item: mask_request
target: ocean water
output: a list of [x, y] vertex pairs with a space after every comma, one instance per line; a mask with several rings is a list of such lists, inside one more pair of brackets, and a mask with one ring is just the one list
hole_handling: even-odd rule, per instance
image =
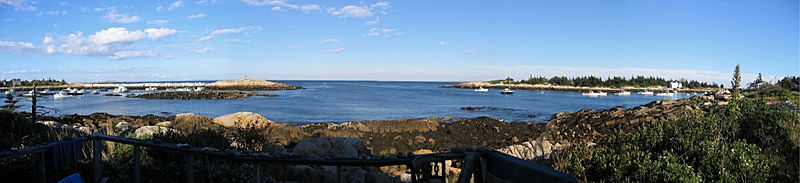
[[[557, 112], [569, 112], [587, 108], [592, 109], [605, 109], [618, 106], [630, 108], [656, 100], [685, 98], [690, 96], [685, 94], [678, 97], [645, 96], [636, 94], [629, 96], [586, 97], [576, 92], [543, 91], [529, 90], [518, 90], [512, 95], [500, 95], [499, 90], [493, 89], [486, 93], [475, 92], [470, 89], [442, 88], [442, 85], [457, 83], [443, 82], [393, 82], [371, 81], [278, 81], [306, 88], [301, 90], [271, 91], [258, 92], [263, 93], [277, 94], [279, 97], [254, 97], [230, 100], [152, 100], [87, 94], [82, 96], [58, 100], [48, 97], [39, 99], [38, 104], [51, 109], [48, 115], [77, 114], [87, 114], [102, 112], [118, 115], [141, 115], [152, 114], [162, 116], [168, 116], [180, 113], [193, 113], [215, 117], [236, 112], [256, 112], [274, 121], [298, 123], [357, 121], [364, 120], [377, 120], [450, 116], [460, 118], [487, 116], [508, 121], [521, 121], [544, 122]], [[467, 106], [478, 106], [491, 108], [486, 110], [468, 111], [459, 109]], [[21, 110], [29, 110], [30, 105], [29, 99], [24, 99]]]

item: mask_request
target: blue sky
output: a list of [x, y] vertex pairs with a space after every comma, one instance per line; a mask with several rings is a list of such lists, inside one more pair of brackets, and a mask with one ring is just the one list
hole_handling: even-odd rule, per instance
[[246, 75], [267, 79], [412, 80], [462, 81], [534, 76], [623, 75], [655, 75], [670, 78], [684, 78], [727, 83], [735, 64], [741, 64], [747, 80], [762, 72], [766, 80], [800, 73], [800, 46], [799, 5], [797, 0], [711, 1], [463, 1], [322, 1], [258, 0], [98, 1], [56, 1], [0, 0], [0, 78], [62, 78], [72, 81], [118, 80], [122, 81], [220, 79], [240, 78]]

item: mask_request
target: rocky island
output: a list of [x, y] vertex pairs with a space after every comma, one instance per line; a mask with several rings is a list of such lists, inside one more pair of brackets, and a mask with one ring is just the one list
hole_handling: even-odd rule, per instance
[[206, 91], [184, 91], [164, 92], [144, 93], [146, 94], [127, 95], [132, 98], [153, 99], [161, 99], [184, 100], [196, 100], [200, 99], [209, 100], [232, 99], [247, 98], [247, 97], [258, 96], [273, 97], [278, 95], [270, 94], [260, 94], [255, 92], [235, 91], [224, 91], [208, 90]]

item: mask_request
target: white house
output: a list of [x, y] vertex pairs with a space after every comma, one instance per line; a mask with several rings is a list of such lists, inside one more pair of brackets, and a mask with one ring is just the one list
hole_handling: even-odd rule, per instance
[[671, 82], [670, 84], [670, 88], [675, 89], [682, 88], [682, 83], [678, 82]]

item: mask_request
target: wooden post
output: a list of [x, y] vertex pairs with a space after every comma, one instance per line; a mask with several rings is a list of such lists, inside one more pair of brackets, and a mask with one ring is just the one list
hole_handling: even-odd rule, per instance
[[133, 152], [135, 165], [134, 163], [134, 182], [136, 183], [140, 183], [141, 181], [141, 147], [138, 145], [133, 145]]
[[336, 178], [338, 180], [335, 180], [339, 183], [342, 183], [341, 170], [342, 167], [339, 165], [337, 165], [336, 170], [337, 171]]
[[31, 116], [31, 122], [34, 123], [36, 122], [37, 114], [36, 107], [37, 109], [37, 95], [36, 86], [34, 83], [32, 91], [33, 93], [32, 97]]
[[102, 176], [102, 148], [103, 142], [100, 140], [94, 140], [93, 146], [94, 166], [94, 182], [97, 183], [101, 182]]
[[261, 164], [259, 163], [255, 163], [255, 172], [256, 170], [255, 177], [255, 181], [256, 183], [260, 183], [261, 181]]
[[41, 183], [45, 183], [47, 179], [46, 176], [46, 156], [45, 152], [41, 152], [40, 154], [39, 165], [39, 179]]
[[189, 153], [187, 153], [187, 170], [186, 174], [187, 182], [190, 183], [194, 183], [194, 175], [193, 177], [194, 169], [194, 158], [193, 154]]

